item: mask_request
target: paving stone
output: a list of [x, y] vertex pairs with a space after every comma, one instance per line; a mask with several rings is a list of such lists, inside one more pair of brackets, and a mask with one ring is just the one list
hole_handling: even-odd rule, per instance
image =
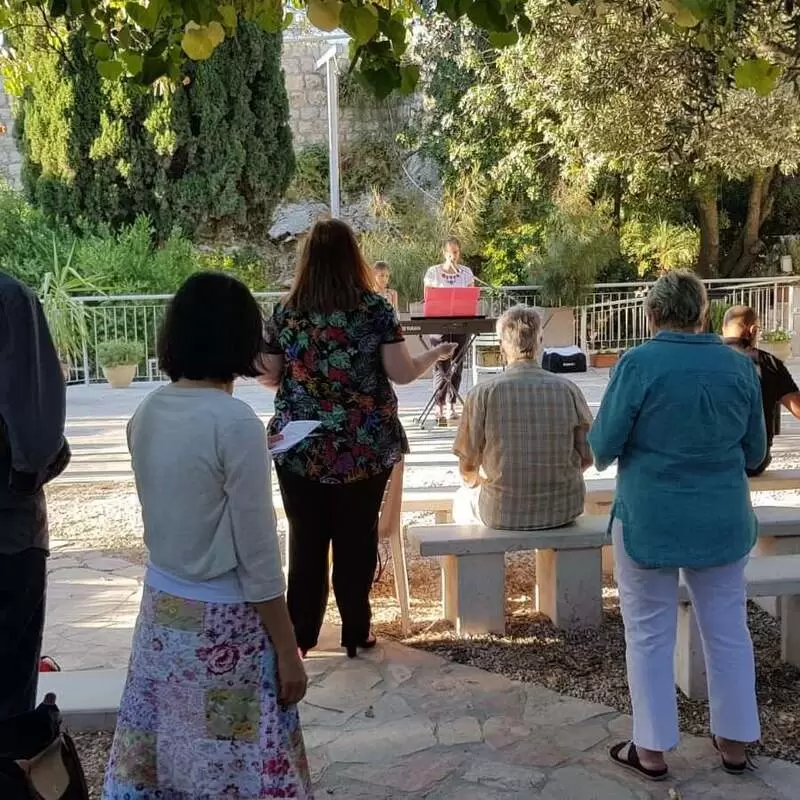
[[[648, 800], [653, 796], [642, 790], [634, 790], [587, 769], [578, 765], [562, 767], [556, 770], [539, 795], [540, 800]], [[688, 793], [687, 800], [694, 800], [694, 795]], [[663, 790], [662, 797], [666, 797], [666, 790]]]
[[571, 725], [558, 728], [553, 731], [555, 743], [566, 750], [571, 750], [575, 752], [588, 750], [609, 739], [607, 728], [599, 723], [588, 722], [581, 724]]
[[560, 765], [574, 757], [575, 753], [554, 743], [551, 736], [547, 734], [542, 735], [540, 731], [534, 731], [528, 739], [520, 741], [500, 751], [497, 756], [509, 763], [524, 766], [550, 768]]
[[[512, 800], [516, 796], [507, 792], [501, 792], [482, 786], [464, 783], [459, 781], [437, 789], [431, 793], [425, 795], [425, 800]], [[524, 796], [526, 800], [530, 800], [531, 796], [530, 793]]]
[[764, 783], [786, 800], [798, 800], [800, 796], [800, 766], [777, 760], [766, 760], [760, 762], [759, 777]]
[[341, 735], [341, 730], [337, 728], [329, 728], [317, 725], [303, 725], [303, 734], [306, 750], [311, 751], [326, 745]]
[[410, 667], [402, 663], [388, 663], [384, 672], [386, 683], [391, 688], [396, 688], [411, 679], [414, 673]]
[[68, 556], [56, 556], [50, 558], [48, 562], [48, 575], [52, 576], [60, 570], [76, 568], [80, 568], [84, 566], [84, 562], [76, 558]]
[[58, 584], [67, 585], [73, 588], [77, 586], [92, 586], [105, 588], [112, 586], [120, 587], [125, 586], [136, 588], [138, 584], [136, 580], [115, 575], [86, 567], [79, 567], [69, 569], [59, 570], [56, 577], [57, 583], [52, 588], [57, 591]]
[[434, 724], [422, 717], [413, 717], [384, 724], [378, 736], [372, 729], [367, 729], [345, 732], [333, 742], [328, 745], [328, 753], [332, 762], [356, 763], [388, 762], [400, 757], [424, 750], [435, 745], [436, 740], [433, 734]]
[[632, 736], [632, 728], [633, 724], [632, 717], [628, 715], [619, 715], [607, 723], [607, 728], [610, 735], [616, 739], [623, 740], [630, 740]]
[[358, 780], [384, 787], [389, 787], [407, 792], [427, 792], [454, 773], [464, 763], [465, 755], [431, 750], [410, 757], [392, 765], [361, 765], [347, 768], [344, 773]]
[[797, 795], [787, 795], [766, 787], [762, 781], [752, 776], [739, 776], [735, 785], [721, 779], [715, 775], [709, 778], [691, 780], [681, 784], [679, 789], [681, 797], [691, 800], [785, 800], [789, 798], [797, 800]]
[[572, 698], [564, 698], [555, 703], [542, 706], [526, 706], [523, 718], [526, 724], [540, 727], [569, 725], [582, 722], [595, 717], [616, 712], [609, 707]]
[[369, 706], [363, 711], [351, 717], [346, 726], [346, 730], [361, 728], [374, 728], [379, 727], [391, 721], [413, 716], [414, 712], [405, 699], [397, 694], [383, 694], [374, 705]]
[[541, 786], [546, 780], [546, 774], [540, 770], [512, 765], [496, 761], [479, 761], [471, 766], [463, 776], [464, 781], [480, 784], [492, 788], [520, 792], [529, 792]]
[[496, 749], [501, 749], [522, 739], [528, 738], [531, 732], [529, 728], [521, 724], [512, 718], [506, 717], [492, 717], [485, 722], [483, 726], [483, 733], [485, 741], [492, 747]]
[[481, 742], [483, 738], [480, 724], [476, 718], [471, 716], [463, 716], [455, 720], [442, 722], [438, 725], [437, 734], [439, 744], [443, 746], [451, 746]]

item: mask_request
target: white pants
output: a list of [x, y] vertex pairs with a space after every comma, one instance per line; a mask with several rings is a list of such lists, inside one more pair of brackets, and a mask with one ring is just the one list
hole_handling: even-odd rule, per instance
[[462, 485], [456, 492], [453, 502], [452, 511], [453, 519], [454, 523], [460, 525], [483, 524], [479, 512], [479, 506], [480, 486], [476, 487], [469, 487]]
[[[669, 751], [679, 744], [678, 712], [674, 676], [674, 653], [676, 641], [679, 569], [646, 569], [633, 562], [625, 551], [621, 524], [615, 519], [612, 530], [616, 572], [627, 647], [627, 672], [633, 711], [633, 743], [642, 748], [655, 751]], [[756, 699], [754, 653], [747, 623], [746, 607], [745, 560], [714, 568], [683, 570], [697, 620], [706, 663], [712, 734], [726, 739], [748, 743], [760, 741], [760, 726]]]

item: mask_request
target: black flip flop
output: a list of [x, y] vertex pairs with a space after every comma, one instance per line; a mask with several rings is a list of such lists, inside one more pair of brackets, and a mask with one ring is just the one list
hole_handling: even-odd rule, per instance
[[[668, 777], [669, 773], [668, 768], [664, 768], [660, 770], [652, 770], [648, 769], [641, 764], [636, 747], [633, 742], [626, 740], [612, 747], [609, 754], [612, 761], [616, 764], [635, 773], [649, 781], [656, 782], [664, 781]], [[623, 758], [622, 751], [628, 746], [627, 753]]]
[[745, 762], [737, 763], [728, 762], [722, 754], [718, 744], [717, 737], [712, 735], [712, 742], [715, 750], [719, 753], [723, 770], [727, 773], [736, 776], [740, 776], [749, 771], [753, 771], [757, 768], [750, 756], [746, 754]]

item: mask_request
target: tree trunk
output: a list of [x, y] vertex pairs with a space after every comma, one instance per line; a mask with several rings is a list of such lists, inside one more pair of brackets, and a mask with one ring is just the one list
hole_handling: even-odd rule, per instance
[[619, 235], [621, 231], [622, 217], [623, 181], [622, 173], [617, 172], [615, 176], [613, 200], [613, 222], [616, 233]]
[[719, 264], [719, 217], [716, 184], [712, 183], [698, 190], [695, 196], [700, 230], [700, 250], [698, 258], [697, 272], [699, 276], [706, 278], [712, 277], [716, 274]]
[[740, 278], [746, 275], [752, 265], [760, 247], [760, 229], [772, 211], [773, 197], [771, 191], [775, 168], [757, 170], [751, 179], [747, 216], [744, 224], [723, 264], [722, 273], [724, 277]]

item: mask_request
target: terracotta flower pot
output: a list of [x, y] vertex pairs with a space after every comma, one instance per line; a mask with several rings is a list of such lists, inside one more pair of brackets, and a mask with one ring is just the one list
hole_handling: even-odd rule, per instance
[[137, 365], [121, 365], [113, 367], [102, 367], [103, 374], [109, 383], [113, 388], [126, 388], [131, 384], [136, 374], [137, 369]]
[[619, 359], [619, 353], [615, 352], [599, 352], [590, 354], [590, 365], [594, 368], [609, 368], [615, 364]]

